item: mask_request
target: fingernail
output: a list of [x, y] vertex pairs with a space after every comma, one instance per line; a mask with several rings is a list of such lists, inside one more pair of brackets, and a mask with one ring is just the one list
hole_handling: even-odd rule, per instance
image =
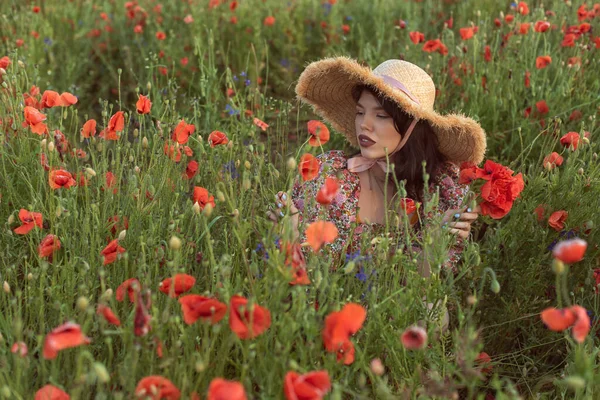
[[472, 212], [472, 210], [469, 206], [469, 208], [467, 208], [467, 212]]
[[454, 218], [458, 219], [460, 216], [459, 212], [458, 214], [457, 212], [455, 215], [454, 213]]
[[279, 214], [282, 218], [284, 215], [284, 213], [280, 211]]
[[285, 192], [281, 197], [283, 201], [287, 200], [287, 195]]
[[283, 204], [278, 202], [277, 204], [278, 208], [282, 208]]

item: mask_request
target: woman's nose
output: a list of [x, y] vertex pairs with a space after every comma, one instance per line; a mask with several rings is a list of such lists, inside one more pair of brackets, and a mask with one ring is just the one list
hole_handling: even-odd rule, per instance
[[365, 116], [362, 121], [360, 125], [361, 129], [367, 130], [371, 130], [371, 126], [372, 126], [371, 122], [368, 117]]

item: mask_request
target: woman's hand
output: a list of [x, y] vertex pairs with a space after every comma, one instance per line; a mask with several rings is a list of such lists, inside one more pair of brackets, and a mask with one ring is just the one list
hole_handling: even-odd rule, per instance
[[481, 210], [480, 206], [478, 205], [473, 209], [467, 208], [453, 209], [446, 211], [442, 220], [442, 225], [448, 227], [450, 232], [459, 236], [463, 240], [467, 239], [471, 230], [471, 223], [477, 219]]
[[289, 195], [286, 192], [280, 191], [275, 195], [275, 204], [273, 209], [267, 211], [267, 217], [276, 225], [280, 219], [285, 216], [285, 209], [289, 207], [292, 222], [293, 234], [294, 238], [299, 237], [298, 227], [299, 219], [298, 215], [299, 211], [295, 206]]

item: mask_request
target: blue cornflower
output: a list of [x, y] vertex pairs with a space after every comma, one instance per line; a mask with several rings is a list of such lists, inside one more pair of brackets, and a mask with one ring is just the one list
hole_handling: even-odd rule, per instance
[[229, 173], [231, 178], [235, 179], [239, 178], [239, 174], [237, 170], [233, 161], [227, 162], [229, 163], [224, 164], [222, 169], [224, 173]]
[[346, 262], [354, 261], [355, 260], [360, 257], [360, 250], [355, 251], [357, 252], [351, 253], [347, 253], [346, 256]]
[[225, 108], [225, 112], [226, 110], [230, 116], [233, 115], [238, 115], [240, 112], [241, 111], [237, 110], [234, 108], [229, 104], [227, 104]]
[[246, 79], [248, 80], [245, 80], [245, 86], [249, 86], [251, 84], [251, 80], [250, 79]]
[[53, 42], [51, 38], [47, 37], [45, 39], [44, 37], [44, 42], [46, 46], [51, 46]]
[[559, 237], [560, 238], [555, 239], [547, 248], [548, 251], [552, 251], [559, 240], [563, 240], [575, 238], [577, 234], [572, 228], [571, 230], [567, 231], [564, 230], [560, 232]]
[[243, 70], [240, 74], [240, 76], [245, 77], [246, 77], [246, 72], [244, 71]]
[[358, 273], [354, 276], [357, 278], [362, 282], [366, 282], [368, 278], [364, 271], [364, 267], [361, 266]]
[[235, 76], [234, 74], [233, 79], [233, 80], [237, 82], [239, 80], [236, 74]]
[[347, 16], [344, 18], [348, 21], [352, 21], [353, 19], [353, 17], [351, 16]]
[[330, 3], [327, 3], [323, 4], [324, 11], [324, 15], [327, 16], [331, 11], [332, 5]]

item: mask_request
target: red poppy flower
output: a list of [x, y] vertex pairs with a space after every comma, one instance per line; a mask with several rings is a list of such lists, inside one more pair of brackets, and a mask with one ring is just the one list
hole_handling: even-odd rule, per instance
[[325, 319], [325, 326], [322, 335], [324, 345], [327, 351], [337, 353], [337, 359], [342, 360], [346, 365], [351, 364], [354, 360], [354, 345], [349, 341], [350, 336], [358, 332], [362, 326], [366, 317], [366, 310], [361, 306], [355, 303], [348, 303], [339, 311], [330, 313]]
[[298, 168], [303, 180], [305, 181], [314, 179], [318, 176], [320, 168], [320, 163], [318, 159], [311, 154], [305, 153], [301, 158]]
[[563, 210], [558, 210], [560, 211], [556, 211], [551, 214], [548, 220], [548, 224], [555, 230], [559, 232], [564, 228], [564, 223], [566, 220], [568, 216], [568, 212]]
[[262, 131], [266, 131], [269, 126], [269, 125], [264, 122], [261, 120], [255, 117], [254, 119], [253, 117], [253, 124], [260, 128]]
[[294, 243], [284, 242], [280, 247], [285, 250], [285, 265], [291, 268], [293, 276], [292, 280], [288, 283], [291, 285], [308, 285], [311, 283], [306, 270], [306, 262], [300, 244], [295, 242]]
[[490, 62], [492, 58], [492, 56], [491, 49], [489, 45], [486, 45], [484, 48], [484, 59], [486, 62]]
[[97, 122], [93, 119], [89, 119], [91, 120], [86, 121], [83, 126], [80, 132], [82, 137], [85, 138], [89, 138], [95, 136], [96, 132], [96, 128]]
[[121, 111], [117, 111], [110, 119], [107, 128], [100, 132], [99, 136], [107, 140], [118, 140], [117, 132], [123, 131], [124, 127], [124, 113]]
[[519, 26], [519, 34], [524, 35], [528, 33], [530, 27], [530, 23], [520, 23]]
[[24, 109], [24, 115], [25, 121], [23, 124], [24, 127], [29, 126], [32, 132], [41, 135], [48, 132], [47, 125], [42, 122], [46, 120], [46, 116], [36, 109], [30, 106], [26, 106]]
[[141, 285], [138, 279], [134, 278], [130, 278], [125, 281], [117, 288], [116, 293], [116, 301], [122, 302], [125, 298], [126, 291], [131, 303], [135, 303], [136, 293], [141, 290]]
[[552, 153], [544, 158], [543, 163], [544, 168], [551, 170], [558, 166], [561, 166], [564, 160], [562, 156], [561, 156], [556, 152], [552, 152]]
[[418, 44], [425, 41], [425, 37], [423, 33], [416, 31], [412, 31], [414, 32], [409, 32], [409, 36], [411, 41], [415, 44]]
[[158, 41], [159, 40], [162, 41], [166, 39], [166, 33], [161, 31], [160, 31], [156, 33], [156, 37]]
[[4, 69], [6, 70], [11, 63], [11, 61], [9, 57], [7, 56], [2, 56], [4, 57], [0, 58], [0, 68]]
[[50, 108], [62, 105], [62, 101], [60, 97], [60, 94], [55, 91], [50, 90], [46, 90], [42, 95], [41, 104], [42, 108]]
[[175, 142], [174, 144], [169, 144], [173, 142], [170, 142], [168, 139], [165, 143], [164, 148], [164, 154], [168, 156], [169, 158], [170, 159], [176, 162], [180, 162], [182, 154], [181, 153], [181, 148], [179, 144], [180, 143]]
[[134, 336], [143, 336], [147, 335], [151, 328], [150, 323], [151, 317], [148, 311], [151, 307], [151, 295], [150, 291], [146, 291], [145, 294], [146, 299], [144, 301], [141, 290], [136, 293], [137, 298], [135, 304], [134, 327]]
[[265, 26], [273, 26], [275, 22], [275, 17], [271, 16], [268, 16], [264, 19], [263, 24]]
[[193, 160], [188, 162], [184, 176], [188, 179], [192, 179], [197, 173], [199, 165], [197, 161]]
[[340, 187], [337, 180], [331, 177], [327, 177], [323, 185], [318, 192], [316, 197], [316, 201], [323, 205], [329, 205], [333, 200], [337, 194]]
[[545, 21], [537, 21], [534, 25], [534, 31], [537, 32], [541, 33], [545, 32], [549, 29], [551, 25], [549, 22]]
[[206, 400], [248, 400], [243, 386], [241, 383], [234, 381], [228, 381], [221, 378], [214, 378], [210, 383], [208, 391]]
[[404, 331], [401, 336], [401, 341], [404, 347], [409, 350], [415, 350], [423, 348], [427, 343], [428, 336], [426, 331], [422, 328], [418, 326], [411, 326]]
[[528, 4], [522, 1], [518, 3], [517, 7], [517, 11], [522, 15], [528, 15], [529, 13], [529, 9]]
[[576, 150], [578, 147], [581, 138], [580, 137], [579, 133], [575, 132], [569, 132], [562, 137], [561, 136], [560, 143], [565, 147], [572, 148], [572, 150]]
[[46, 335], [43, 348], [43, 357], [46, 359], [55, 359], [59, 351], [69, 348], [90, 344], [92, 340], [83, 334], [79, 325], [72, 322], [68, 322], [59, 326]]
[[575, 47], [576, 43], [575, 42], [578, 37], [577, 35], [570, 33], [566, 34], [565, 35], [561, 43], [561, 47]]
[[223, 319], [227, 311], [227, 305], [213, 298], [193, 294], [180, 297], [179, 302], [181, 305], [185, 324], [191, 325], [199, 319], [215, 324]]
[[300, 375], [297, 372], [289, 371], [284, 378], [284, 393], [287, 400], [321, 400], [331, 389], [331, 385], [330, 378], [326, 370], [315, 371]]
[[62, 390], [50, 384], [47, 384], [37, 391], [35, 394], [34, 400], [70, 400], [70, 396]]
[[11, 347], [11, 352], [15, 354], [17, 354], [22, 358], [27, 356], [28, 352], [28, 348], [25, 342], [19, 341], [20, 342], [15, 342]]
[[474, 359], [475, 363], [480, 369], [482, 373], [487, 374], [491, 373], [493, 369], [491, 363], [491, 357], [485, 352], [480, 352], [476, 358]]
[[209, 134], [208, 141], [209, 145], [210, 144], [211, 148], [213, 148], [218, 145], [224, 145], [228, 143], [229, 141], [226, 134], [222, 132], [218, 131], [214, 131]]
[[549, 112], [549, 108], [545, 100], [541, 100], [537, 102], [536, 103], [536, 108], [538, 112], [538, 113], [543, 115], [548, 113]]
[[587, 248], [587, 243], [585, 240], [578, 238], [562, 241], [555, 245], [552, 251], [555, 258], [563, 262], [568, 264], [572, 264], [580, 261], [583, 259], [585, 252]]
[[72, 94], [67, 92], [63, 92], [60, 96], [62, 105], [64, 107], [68, 107], [68, 106], [76, 104], [78, 100], [77, 97]]
[[117, 255], [126, 251], [124, 248], [118, 245], [118, 239], [114, 239], [100, 252], [104, 260], [102, 265], [106, 265], [112, 263], [117, 260]]
[[210, 203], [215, 208], [214, 196], [209, 196], [208, 190], [202, 187], [195, 186], [193, 191], [192, 198], [193, 203], [198, 203], [202, 211], [206, 205]]
[[319, 121], [315, 120], [311, 120], [307, 123], [308, 131], [311, 136], [308, 142], [310, 146], [317, 147], [323, 145], [328, 142], [330, 138], [330, 134], [329, 130], [326, 125]]
[[[113, 188], [112, 189], [113, 194], [115, 194], [118, 192], [118, 188], [116, 186], [116, 178], [115, 176], [112, 172], [108, 171], [105, 174], [105, 185], [107, 189]], [[102, 187], [102, 190], [104, 190], [104, 187]]]
[[14, 233], [23, 235], [29, 233], [37, 225], [41, 230], [43, 227], [43, 217], [41, 213], [31, 212], [25, 209], [20, 209], [19, 214], [19, 218], [22, 223], [22, 225], [14, 229]]
[[135, 390], [135, 394], [138, 398], [142, 398], [146, 399], [149, 398], [153, 400], [180, 400], [181, 394], [177, 387], [168, 379], [157, 375], [143, 377], [138, 383]]
[[114, 313], [111, 308], [105, 305], [101, 304], [100, 303], [97, 307], [97, 315], [100, 315], [104, 317], [104, 318], [107, 322], [116, 326], [120, 326], [121, 324], [120, 320], [119, 319]]
[[336, 226], [332, 222], [319, 220], [310, 224], [305, 231], [306, 239], [315, 252], [316, 252], [321, 248], [323, 244], [328, 243], [332, 243], [338, 236], [338, 230]]
[[552, 62], [552, 58], [551, 57], [546, 55], [547, 56], [538, 56], [536, 59], [536, 68], [538, 69], [542, 69], [546, 67]]
[[129, 226], [128, 222], [128, 218], [125, 216], [121, 218], [117, 215], [112, 216], [107, 219], [108, 224], [108, 228], [110, 229], [112, 235], [115, 236], [118, 231], [127, 230]]
[[268, 329], [271, 324], [271, 316], [269, 310], [256, 304], [250, 306], [247, 299], [243, 297], [235, 295], [230, 300], [230, 309], [229, 324], [232, 331], [241, 339], [251, 339], [257, 337]]
[[48, 235], [44, 237], [38, 247], [38, 253], [41, 258], [49, 257], [57, 250], [61, 248], [61, 243], [57, 236], [52, 234], [48, 234]]
[[159, 290], [173, 298], [179, 297], [183, 293], [187, 292], [192, 288], [196, 281], [195, 278], [187, 274], [177, 274], [172, 278], [170, 277], [163, 280], [159, 286]]
[[152, 104], [152, 103], [149, 98], [145, 96], [140, 94], [138, 100], [136, 104], [136, 109], [139, 114], [149, 114], [151, 110]]
[[534, 209], [534, 213], [538, 216], [537, 217], [538, 222], [541, 222], [544, 218], [544, 214], [546, 211], [547, 205], [545, 204], [540, 204]]
[[410, 198], [404, 198], [400, 199], [400, 206], [403, 211], [408, 215], [413, 214], [416, 210], [416, 205], [414, 200]]
[[440, 39], [433, 39], [435, 40], [430, 40], [424, 43], [422, 50], [429, 53], [436, 51], [443, 55], [447, 55], [448, 54], [448, 50], [446, 46], [442, 43]]
[[590, 319], [585, 308], [575, 305], [570, 308], [576, 316], [576, 320], [573, 326], [572, 335], [576, 342], [580, 343], [584, 342], [586, 337], [590, 331], [591, 327]]
[[472, 27], [465, 27], [459, 29], [459, 33], [462, 39], [462, 40], [466, 40], [471, 39], [474, 35], [474, 28]]
[[171, 139], [181, 144], [185, 144], [189, 141], [189, 136], [194, 133], [195, 127], [193, 124], [188, 124], [183, 120], [181, 120], [175, 129], [172, 135]]

